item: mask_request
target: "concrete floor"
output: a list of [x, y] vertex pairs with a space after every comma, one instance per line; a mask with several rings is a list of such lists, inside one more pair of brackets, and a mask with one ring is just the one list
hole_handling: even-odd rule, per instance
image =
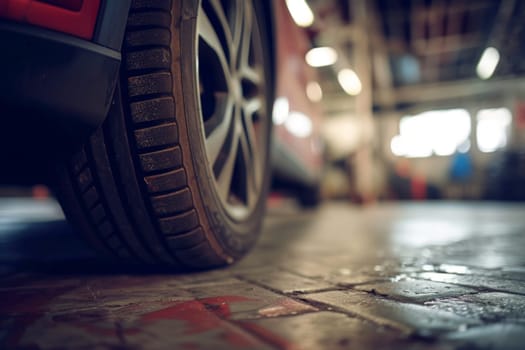
[[60, 210], [53, 201], [4, 200], [0, 200], [0, 348], [45, 349], [414, 349], [525, 349], [525, 205], [470, 203], [384, 204], [362, 208], [339, 203], [327, 203], [315, 212], [299, 211], [286, 202], [270, 209], [263, 236], [253, 253], [236, 266], [216, 271], [179, 275], [166, 273], [136, 272], [101, 265], [73, 234], [62, 218]]

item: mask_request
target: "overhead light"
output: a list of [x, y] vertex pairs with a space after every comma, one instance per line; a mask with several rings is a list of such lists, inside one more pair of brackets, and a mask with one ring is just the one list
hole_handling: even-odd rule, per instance
[[317, 47], [319, 48], [314, 48], [308, 51], [305, 57], [306, 61], [310, 66], [315, 67], [319, 67], [326, 66], [334, 64], [337, 60], [337, 52], [333, 48], [329, 47]]
[[360, 80], [356, 73], [352, 69], [347, 68], [340, 70], [337, 77], [340, 85], [347, 94], [354, 96], [360, 93], [362, 89], [362, 85]]
[[281, 96], [276, 99], [274, 103], [273, 110], [273, 117], [272, 117], [274, 125], [280, 125], [284, 123], [288, 117], [289, 113], [289, 102], [287, 98]]
[[312, 81], [307, 84], [306, 91], [307, 97], [313, 102], [318, 102], [322, 100], [323, 94], [322, 90], [318, 82], [314, 81]]
[[305, 0], [286, 0], [286, 4], [288, 8], [288, 10], [294, 21], [298, 26], [305, 27], [311, 26], [314, 20], [314, 16], [313, 13], [308, 5]]
[[468, 111], [464, 109], [451, 109], [449, 110], [437, 110], [427, 111], [414, 116], [406, 116], [401, 118], [399, 126], [400, 134], [392, 138], [390, 146], [393, 154], [397, 156], [402, 156], [412, 158], [423, 158], [432, 156], [434, 154], [437, 156], [449, 156], [455, 153], [457, 150], [461, 152], [467, 152], [469, 146], [468, 142], [471, 132], [471, 117]]
[[392, 153], [397, 156], [404, 156], [406, 153], [404, 141], [401, 135], [397, 135], [392, 138], [390, 146], [391, 148]]
[[313, 125], [312, 121], [306, 114], [296, 111], [292, 111], [289, 115], [284, 124], [287, 130], [292, 134], [300, 138], [304, 138], [308, 137], [312, 134], [313, 130]]
[[505, 108], [497, 108], [493, 109], [482, 109], [477, 114], [477, 120], [476, 137], [479, 150], [484, 153], [493, 152], [506, 146], [509, 131], [512, 120], [512, 115], [509, 109]]
[[482, 79], [489, 79], [493, 74], [499, 61], [500, 57], [498, 50], [492, 47], [489, 47], [484, 50], [476, 69], [478, 76]]

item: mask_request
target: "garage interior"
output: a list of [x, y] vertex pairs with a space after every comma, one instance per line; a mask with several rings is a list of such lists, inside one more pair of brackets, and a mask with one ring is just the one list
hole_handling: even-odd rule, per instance
[[[291, 16], [308, 44], [299, 58], [309, 63], [316, 79], [306, 92], [319, 113], [310, 123], [321, 138], [324, 161], [320, 191], [322, 202], [317, 208], [303, 208], [284, 190], [271, 191], [263, 234], [253, 251], [237, 264], [212, 271], [179, 272], [116, 265], [100, 260], [66, 222], [59, 205], [45, 187], [0, 189], [0, 348], [13, 349], [382, 349], [524, 349], [525, 320], [525, 106], [525, 2], [516, 0], [296, 0], [285, 1]], [[307, 19], [294, 18], [305, 11]]]
[[[338, 58], [334, 64], [319, 68], [320, 85], [323, 91], [324, 131], [329, 157], [335, 164], [348, 163], [349, 154], [357, 156], [353, 165], [357, 179], [353, 189], [362, 196], [389, 198], [392, 194], [390, 179], [382, 177], [400, 170], [430, 185], [435, 191], [419, 195], [449, 199], [523, 198], [523, 181], [497, 178], [500, 172], [512, 172], [519, 178], [523, 146], [522, 100], [524, 85], [522, 77], [525, 63], [521, 60], [524, 5], [518, 1], [414, 1], [374, 1], [370, 3], [335, 1], [311, 1], [316, 16], [310, 30], [315, 46], [334, 48]], [[457, 189], [449, 178], [455, 151], [468, 154], [474, 170], [467, 189]], [[338, 82], [337, 73], [346, 68], [354, 69], [363, 87], [354, 98], [349, 98]], [[499, 60], [491, 76], [481, 78], [477, 71], [482, 56], [487, 48], [497, 48]], [[489, 119], [498, 120], [507, 126], [500, 126], [501, 135], [484, 131]], [[446, 110], [466, 116], [442, 116], [443, 122], [435, 124], [429, 114]], [[337, 197], [342, 192], [327, 185], [326, 192]], [[494, 188], [510, 181], [511, 191]], [[328, 174], [340, 180], [338, 167]], [[508, 117], [487, 116], [502, 113]], [[418, 127], [418, 119], [427, 126]]]

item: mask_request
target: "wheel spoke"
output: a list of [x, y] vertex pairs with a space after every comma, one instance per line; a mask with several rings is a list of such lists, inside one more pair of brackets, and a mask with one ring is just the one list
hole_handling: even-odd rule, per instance
[[262, 171], [260, 161], [264, 155], [259, 154], [263, 151], [263, 147], [260, 146], [258, 138], [256, 136], [256, 129], [254, 123], [254, 114], [261, 109], [260, 99], [254, 99], [246, 104], [244, 115], [244, 125], [246, 137], [247, 146], [251, 154], [252, 160], [251, 167], [253, 167], [254, 173], [254, 180], [257, 185], [260, 183], [261, 179], [260, 179]]
[[[221, 31], [223, 32], [225, 37], [228, 53], [228, 57], [230, 57], [230, 61], [235, 55], [236, 51], [236, 47], [234, 41], [234, 31], [230, 25], [229, 20], [220, 1], [221, 0], [210, 0], [210, 3], [217, 18], [219, 22]], [[229, 68], [233, 68], [233, 66]]]
[[259, 97], [254, 97], [247, 100], [246, 99], [243, 103], [243, 108], [246, 115], [252, 115], [256, 112], [260, 110], [262, 106], [261, 98]]
[[227, 84], [230, 84], [231, 78], [231, 71], [225, 51], [223, 46], [209, 18], [201, 7], [199, 10], [198, 22], [199, 28], [199, 35], [202, 40], [209, 46], [219, 60], [221, 68], [225, 76]]
[[238, 47], [239, 57], [239, 68], [242, 70], [244, 66], [249, 66], [249, 55], [251, 47], [253, 19], [252, 17], [252, 13], [248, 7], [247, 9], [248, 4], [245, 4], [246, 8], [242, 9], [242, 25], [241, 30], [239, 30], [238, 40], [239, 40], [237, 47]]
[[233, 19], [235, 31], [233, 37], [233, 46], [237, 55], [234, 67], [239, 67], [242, 60], [243, 52], [246, 51], [245, 44], [245, 40], [247, 27], [245, 26], [249, 25], [250, 19], [248, 18], [250, 14], [248, 10], [246, 1], [238, 1], [235, 6], [234, 13], [234, 17]]
[[248, 65], [244, 65], [244, 66], [240, 68], [239, 74], [241, 78], [256, 86], [257, 86], [261, 85], [262, 81], [262, 74], [261, 70], [256, 68], [257, 67], [251, 67]]
[[247, 5], [244, 20], [242, 34], [242, 41], [239, 56], [239, 75], [243, 80], [247, 81], [251, 84], [257, 86], [261, 85], [262, 81], [262, 69], [251, 62], [250, 61], [250, 52], [252, 49], [252, 37], [254, 28], [253, 21], [254, 21], [252, 9]]
[[257, 168], [257, 163], [254, 158], [255, 153], [253, 147], [250, 143], [249, 136], [249, 132], [246, 133], [242, 133], [239, 139], [239, 143], [241, 148], [241, 152], [244, 162], [244, 171], [246, 191], [246, 199], [248, 206], [256, 198], [257, 186], [258, 183], [256, 177], [259, 172]]
[[224, 165], [221, 170], [219, 174], [217, 179], [219, 194], [223, 199], [227, 200], [230, 192], [233, 175], [236, 161], [239, 144], [239, 136], [240, 132], [237, 127], [234, 131], [233, 141], [231, 146], [228, 151], [228, 154], [225, 161]]
[[245, 80], [256, 86], [260, 86], [262, 83], [262, 74], [263, 76], [261, 69], [255, 67], [245, 66], [240, 70], [240, 76]]
[[257, 86], [261, 84], [261, 80], [262, 75], [261, 70], [256, 67], [252, 65], [252, 62], [250, 62], [250, 52], [252, 49], [252, 39], [254, 27], [252, 11], [247, 10], [249, 11], [245, 11], [245, 16], [242, 31], [241, 46], [239, 50], [239, 74], [242, 79], [246, 80], [252, 84]]
[[206, 149], [208, 158], [211, 164], [214, 165], [220, 152], [224, 145], [229, 134], [234, 126], [233, 119], [233, 113], [234, 111], [232, 99], [228, 95], [224, 95], [217, 100], [217, 104], [212, 120], [215, 118], [222, 118], [222, 120], [213, 128], [209, 131], [209, 134], [206, 139]]

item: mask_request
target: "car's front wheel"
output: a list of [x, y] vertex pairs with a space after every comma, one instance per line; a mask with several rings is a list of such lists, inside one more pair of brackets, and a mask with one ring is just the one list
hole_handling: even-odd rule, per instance
[[200, 268], [222, 265], [237, 260], [252, 246], [260, 230], [263, 217], [270, 170], [268, 161], [271, 125], [272, 75], [266, 23], [259, 14], [260, 1], [180, 0], [168, 1], [138, 0], [132, 2], [123, 49], [123, 61], [120, 80], [108, 118], [79, 153], [63, 168], [59, 193], [66, 214], [94, 245], [106, 253], [129, 261]]

